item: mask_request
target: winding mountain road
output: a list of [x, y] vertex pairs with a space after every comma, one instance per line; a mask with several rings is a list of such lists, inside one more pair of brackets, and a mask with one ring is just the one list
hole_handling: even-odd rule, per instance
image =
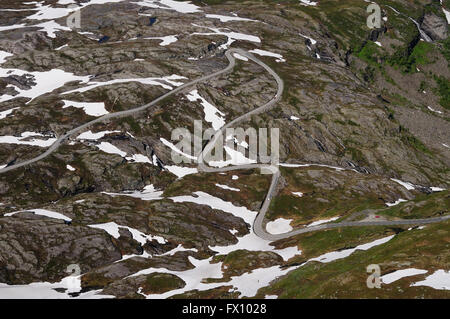
[[200, 153], [198, 157], [198, 168], [200, 172], [207, 172], [214, 173], [238, 170], [255, 169], [255, 168], [272, 172], [272, 179], [269, 189], [259, 212], [254, 221], [253, 228], [254, 233], [261, 238], [267, 240], [272, 241], [291, 237], [299, 234], [321, 230], [343, 227], [368, 226], [409, 225], [429, 224], [444, 221], [450, 218], [450, 215], [432, 218], [391, 221], [342, 222], [325, 224], [297, 229], [286, 233], [278, 234], [269, 234], [264, 227], [264, 220], [277, 186], [280, 175], [278, 166], [265, 164], [250, 164], [240, 165], [218, 168], [213, 168], [204, 164], [204, 156], [210, 152], [219, 138], [221, 138], [226, 129], [231, 127], [242, 121], [248, 120], [254, 115], [266, 111], [275, 105], [281, 99], [284, 88], [283, 81], [274, 70], [250, 53], [242, 49], [236, 48], [226, 50], [225, 55], [229, 62], [228, 66], [221, 70], [188, 82], [162, 95], [151, 102], [136, 108], [114, 113], [110, 113], [81, 125], [67, 132], [59, 137], [45, 152], [34, 158], [0, 169], [0, 174], [34, 163], [43, 159], [51, 154], [67, 141], [69, 137], [86, 129], [94, 124], [106, 121], [110, 119], [134, 115], [160, 102], [166, 98], [200, 82], [205, 81], [233, 70], [235, 63], [234, 53], [244, 56], [261, 66], [270, 74], [275, 78], [278, 87], [275, 96], [267, 103], [233, 120], [218, 130]]
[[270, 186], [266, 196], [259, 212], [253, 223], [253, 231], [259, 237], [266, 240], [273, 241], [287, 238], [301, 234], [315, 231], [343, 227], [368, 226], [410, 225], [426, 224], [440, 222], [449, 219], [450, 215], [432, 218], [422, 219], [416, 219], [393, 221], [342, 222], [325, 224], [297, 229], [286, 233], [278, 234], [272, 234], [266, 231], [264, 220], [277, 186], [280, 175], [278, 167], [274, 165], [260, 164], [249, 164], [232, 166], [220, 168], [212, 168], [204, 164], [204, 156], [211, 151], [218, 139], [224, 137], [226, 129], [231, 127], [245, 120], [249, 120], [251, 116], [265, 111], [272, 107], [281, 99], [284, 88], [284, 82], [274, 70], [250, 53], [241, 49], [231, 49], [226, 52], [227, 57], [230, 61], [234, 60], [232, 53], [237, 53], [244, 56], [263, 67], [267, 72], [273, 76], [277, 83], [278, 87], [276, 94], [269, 102], [237, 118], [220, 128], [200, 153], [198, 157], [198, 163], [199, 171], [214, 173], [245, 169], [253, 169], [258, 168], [273, 172]]

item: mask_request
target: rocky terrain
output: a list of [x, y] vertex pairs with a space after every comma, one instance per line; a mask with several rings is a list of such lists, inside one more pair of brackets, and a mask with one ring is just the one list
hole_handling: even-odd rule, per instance
[[[382, 26], [376, 30], [367, 28], [367, 0], [267, 1], [80, 0], [2, 1], [0, 5], [0, 298], [393, 298], [449, 298], [450, 285], [450, 229], [448, 220], [425, 225], [394, 224], [399, 221], [448, 216], [450, 203], [450, 132], [449, 41], [450, 0], [380, 0]], [[232, 71], [187, 87], [138, 113], [99, 121], [68, 137], [54, 152], [39, 161], [4, 172], [7, 168], [40, 155], [67, 132], [108, 114], [135, 109], [197, 78], [225, 69], [229, 63], [224, 52], [231, 48], [243, 48], [268, 65], [285, 82], [282, 97], [271, 109], [237, 125], [243, 128], [280, 128], [280, 175], [263, 225], [273, 235], [331, 223], [374, 222], [373, 226], [341, 227], [312, 231], [271, 242], [254, 235], [253, 224], [270, 187], [272, 176], [253, 168], [212, 173], [199, 171], [196, 163], [175, 163], [172, 153], [177, 146], [172, 134], [177, 127], [194, 131], [194, 120], [201, 121], [203, 129], [220, 127], [268, 102], [277, 93], [277, 83], [264, 67], [236, 54]], [[380, 289], [367, 288], [367, 265], [379, 264], [383, 281]], [[391, 280], [399, 270], [408, 273]], [[73, 264], [79, 272], [71, 274]]]

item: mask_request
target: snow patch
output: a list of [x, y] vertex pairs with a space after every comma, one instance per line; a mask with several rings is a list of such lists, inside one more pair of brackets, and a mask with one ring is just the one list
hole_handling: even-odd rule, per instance
[[18, 213], [25, 212], [31, 212], [37, 215], [45, 216], [50, 218], [59, 219], [66, 221], [71, 221], [72, 219], [62, 214], [44, 209], [35, 209], [31, 210], [26, 210], [13, 212], [4, 214], [5, 217], [12, 216]]
[[269, 51], [258, 49], [254, 49], [249, 51], [251, 53], [259, 54], [257, 55], [264, 56], [274, 57], [276, 58], [276, 62], [284, 62], [286, 61], [281, 54], [274, 53]]
[[326, 219], [315, 221], [307, 225], [306, 227], [310, 227], [319, 225], [330, 222], [334, 221], [340, 218], [338, 215], [337, 217], [329, 218], [331, 219]]
[[389, 284], [398, 280], [405, 277], [418, 275], [420, 274], [424, 274], [428, 272], [427, 270], [423, 270], [414, 268], [407, 268], [409, 269], [404, 269], [395, 271], [391, 273], [384, 275], [380, 277], [382, 283], [387, 284]]
[[205, 121], [211, 123], [214, 130], [219, 130], [225, 123], [224, 113], [219, 110], [205, 99], [201, 96], [199, 94], [197, 89], [196, 89], [188, 93], [187, 96], [188, 100], [192, 102], [200, 100], [202, 107], [203, 105], [203, 110], [205, 114]]
[[435, 289], [442, 290], [450, 290], [450, 271], [446, 271], [441, 269], [436, 271], [432, 274], [426, 277], [425, 280], [417, 282], [411, 285], [412, 286], [427, 286]]
[[239, 192], [241, 190], [237, 188], [229, 187], [229, 186], [216, 183], [215, 185], [220, 188], [227, 190], [235, 191]]
[[293, 230], [293, 228], [289, 225], [292, 221], [292, 219], [277, 218], [276, 220], [268, 222], [266, 226], [266, 230], [271, 234], [281, 234], [289, 232]]
[[63, 108], [72, 107], [78, 108], [82, 108], [84, 112], [88, 115], [95, 116], [101, 116], [109, 113], [105, 108], [105, 106], [104, 102], [92, 102], [94, 103], [86, 102], [78, 102], [66, 100], [63, 100], [64, 105]]

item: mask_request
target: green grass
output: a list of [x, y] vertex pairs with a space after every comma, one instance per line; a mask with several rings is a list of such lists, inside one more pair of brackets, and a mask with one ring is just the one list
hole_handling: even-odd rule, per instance
[[438, 86], [437, 91], [438, 95], [439, 94], [440, 98], [439, 102], [441, 106], [447, 109], [450, 109], [450, 82], [448, 78], [443, 77], [439, 76], [441, 77], [435, 77], [435, 80]]
[[429, 53], [433, 51], [434, 45], [430, 43], [423, 41], [418, 41], [412, 50], [406, 46], [400, 47], [396, 50], [394, 54], [387, 58], [387, 62], [392, 66], [397, 68], [404, 73], [412, 73], [416, 72], [416, 67], [419, 65], [425, 65], [433, 62], [429, 57]]
[[448, 208], [450, 207], [450, 200], [449, 191], [443, 191], [441, 192], [437, 192], [430, 194], [421, 194], [415, 197], [413, 200], [396, 205], [379, 212], [378, 214], [393, 217], [397, 217], [405, 219], [417, 219], [424, 218], [435, 217], [442, 213], [448, 212]]
[[320, 255], [328, 252], [333, 251], [351, 248], [363, 243], [369, 242], [373, 240], [399, 232], [401, 229], [392, 227], [380, 226], [375, 226], [365, 227], [347, 227], [327, 230], [323, 231], [307, 233], [276, 242], [276, 248], [284, 248], [296, 245], [302, 250], [302, 254], [294, 259], [293, 262], [300, 262]]
[[[414, 230], [401, 232], [388, 242], [365, 251], [357, 251], [345, 258], [328, 263], [322, 263], [314, 262], [304, 265], [278, 280], [270, 286], [260, 290], [257, 296], [277, 294], [280, 298], [415, 298], [450, 297], [450, 291], [437, 290], [427, 287], [410, 287], [412, 282], [419, 281], [418, 277], [410, 277], [402, 279], [389, 285], [382, 285], [382, 289], [369, 289], [366, 284], [367, 276], [366, 267], [371, 264], [376, 264], [380, 265], [382, 275], [400, 269], [413, 267], [428, 270], [429, 275], [437, 269], [446, 269], [450, 260], [450, 221], [428, 225], [422, 230]], [[332, 244], [333, 237], [330, 238], [328, 242]], [[385, 234], [377, 238], [385, 237]]]
[[402, 129], [403, 132], [400, 138], [403, 143], [408, 145], [421, 152], [432, 156], [432, 152], [417, 138], [408, 132], [403, 128]]
[[151, 273], [153, 274], [147, 275], [146, 280], [142, 287], [145, 294], [155, 293], [156, 294], [160, 294], [172, 290], [184, 287], [185, 283], [183, 280], [176, 276], [171, 274], [159, 273]]
[[[382, 195], [370, 191], [360, 192], [355, 187], [358, 183], [359, 177], [354, 173], [350, 173], [350, 176], [344, 176], [339, 172], [335, 172], [330, 169], [315, 169], [310, 167], [303, 169], [281, 168], [280, 170], [283, 177], [286, 181], [286, 186], [280, 190], [279, 194], [272, 199], [267, 218], [271, 220], [281, 217], [294, 219], [294, 221], [290, 224], [294, 226], [307, 224], [313, 221], [338, 216], [343, 217], [355, 212], [370, 208], [384, 208], [384, 202], [378, 198]], [[319, 186], [327, 180], [327, 174], [331, 174], [335, 176], [335, 180], [345, 179], [345, 184], [336, 185], [331, 189], [324, 188]], [[324, 175], [313, 178], [309, 176], [309, 171], [314, 172], [320, 172]], [[296, 196], [291, 193], [299, 191], [305, 194], [301, 197]]]
[[448, 62], [450, 62], [450, 37], [446, 37], [448, 38], [446, 39], [442, 42], [443, 46], [442, 53]]
[[379, 69], [380, 65], [377, 61], [380, 54], [380, 52], [379, 48], [375, 43], [371, 41], [367, 41], [357, 52], [355, 52], [358, 57], [369, 64], [370, 65], [375, 66]]

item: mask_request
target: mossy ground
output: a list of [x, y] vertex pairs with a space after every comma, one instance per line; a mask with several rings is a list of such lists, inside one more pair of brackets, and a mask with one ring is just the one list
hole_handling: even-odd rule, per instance
[[372, 248], [366, 251], [357, 251], [348, 257], [328, 263], [311, 262], [300, 267], [274, 283], [270, 286], [259, 291], [259, 296], [266, 294], [271, 295], [275, 294], [282, 298], [450, 298], [449, 292], [421, 286], [411, 288], [410, 284], [424, 279], [425, 275], [403, 278], [388, 285], [382, 284], [381, 289], [369, 289], [366, 284], [367, 277], [366, 266], [373, 264], [380, 265], [382, 275], [397, 270], [407, 268], [415, 268], [428, 270], [427, 276], [431, 274], [436, 270], [441, 269], [446, 270], [450, 259], [450, 244], [449, 221], [437, 224], [429, 225], [422, 229], [415, 229], [402, 232], [386, 243]]

